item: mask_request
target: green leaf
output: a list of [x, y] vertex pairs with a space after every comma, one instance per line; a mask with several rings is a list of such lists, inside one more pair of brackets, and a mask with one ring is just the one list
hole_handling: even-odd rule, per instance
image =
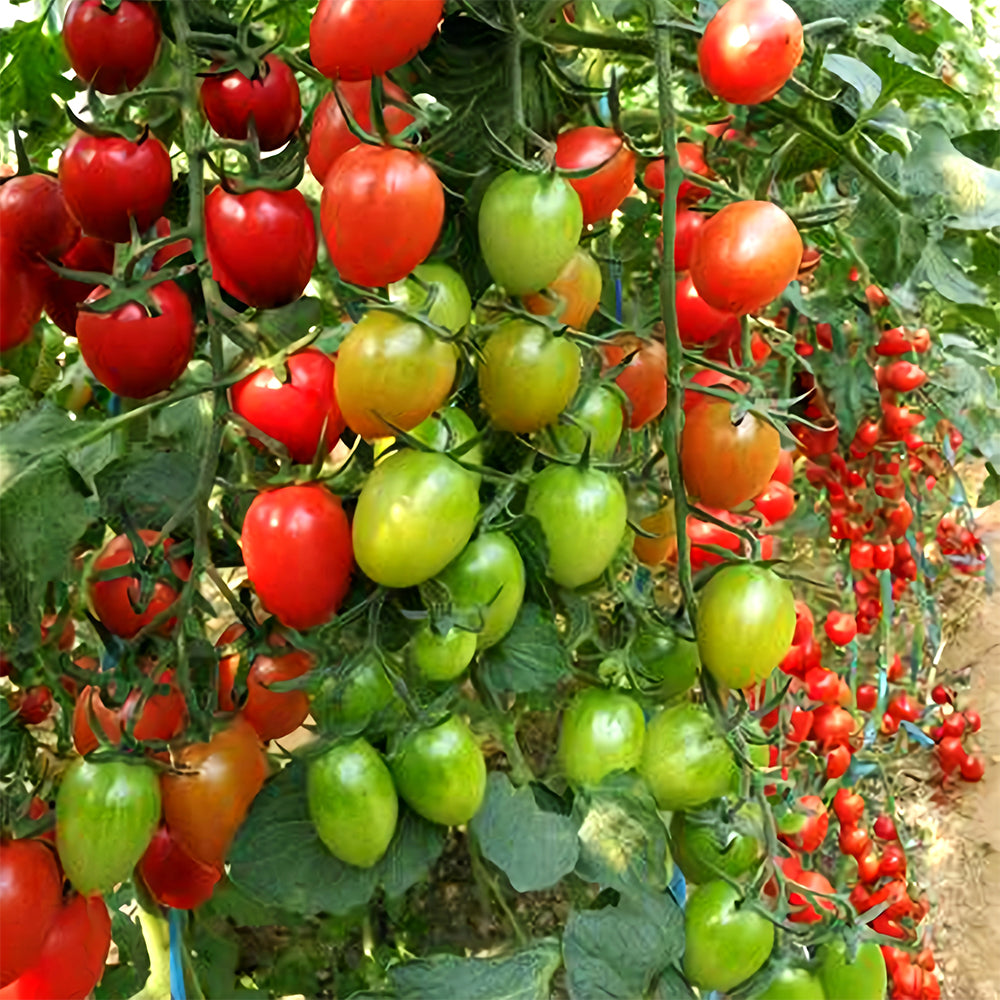
[[696, 995], [679, 970], [672, 965], [661, 972], [649, 1000], [696, 1000]]
[[964, 273], [962, 269], [951, 259], [937, 242], [928, 242], [914, 270], [910, 280], [915, 288], [926, 287], [955, 303], [969, 305], [986, 305], [986, 298], [982, 289]]
[[401, 807], [397, 828], [386, 854], [374, 868], [379, 883], [390, 898], [399, 897], [426, 875], [443, 850], [446, 837], [446, 828], [429, 821], [406, 808]]
[[991, 463], [987, 463], [986, 467], [988, 476], [979, 493], [976, 503], [976, 507], [985, 507], [1000, 500], [1000, 475]]
[[184, 452], [159, 452], [149, 453], [137, 451], [111, 462], [95, 476], [95, 483], [100, 500], [102, 516], [122, 529], [127, 519], [139, 527], [163, 525], [173, 513], [187, 504], [196, 491], [199, 469], [198, 461], [195, 455]]
[[451, 998], [463, 1000], [547, 1000], [550, 994], [550, 984], [553, 974], [560, 964], [559, 943], [554, 939], [546, 938], [509, 957], [481, 959], [444, 955], [394, 966], [389, 972], [392, 989], [391, 996], [398, 1000], [425, 1000]]
[[952, 144], [959, 152], [983, 166], [989, 168], [1000, 166], [1000, 129], [990, 129], [970, 132], [952, 139]]
[[853, 24], [875, 12], [880, 6], [880, 0], [790, 0], [790, 6], [795, 10], [803, 24], [826, 18], [839, 17]]
[[872, 107], [882, 91], [882, 82], [878, 74], [872, 68], [861, 61], [852, 57], [838, 53], [826, 53], [823, 62], [824, 68], [851, 86], [858, 92], [863, 110]]
[[504, 872], [517, 892], [539, 891], [555, 885], [574, 868], [579, 852], [576, 823], [569, 817], [541, 810], [530, 787], [514, 788], [507, 775], [494, 771], [489, 777], [484, 803], [470, 825], [484, 856]]
[[922, 72], [896, 59], [893, 54], [880, 47], [865, 48], [864, 57], [866, 65], [877, 74], [882, 83], [881, 92], [873, 103], [873, 108], [881, 108], [893, 100], [906, 95], [933, 96], [967, 103], [967, 98], [962, 93], [951, 88], [939, 78]]
[[511, 630], [500, 643], [484, 652], [480, 659], [479, 669], [482, 680], [495, 691], [538, 692], [552, 690], [568, 670], [568, 657], [552, 617], [535, 604], [528, 603], [522, 606]]
[[563, 955], [567, 973], [567, 986], [571, 1000], [593, 1000], [598, 997], [614, 1000], [632, 1000], [646, 995], [654, 977], [680, 959], [684, 946], [683, 912], [669, 893], [644, 893], [634, 896], [623, 896], [617, 906], [573, 913], [568, 921], [563, 940]]

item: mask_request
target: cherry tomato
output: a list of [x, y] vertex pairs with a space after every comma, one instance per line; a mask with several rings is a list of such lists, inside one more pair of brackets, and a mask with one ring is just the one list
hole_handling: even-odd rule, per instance
[[844, 646], [852, 642], [857, 633], [857, 627], [854, 615], [834, 609], [827, 614], [824, 626], [827, 636], [835, 645]]
[[813, 727], [813, 737], [819, 741], [824, 749], [829, 749], [838, 745], [848, 745], [857, 727], [854, 718], [844, 709], [837, 705], [825, 704], [816, 709]]
[[920, 366], [906, 361], [898, 360], [880, 368], [876, 371], [884, 371], [883, 380], [885, 385], [894, 390], [902, 392], [908, 392], [920, 387], [927, 381], [927, 374]]
[[576, 329], [584, 329], [599, 305], [602, 287], [601, 269], [596, 260], [585, 250], [577, 248], [554, 280], [540, 292], [524, 296], [523, 303], [528, 312], [538, 315], [554, 315], [557, 320]]
[[754, 498], [753, 506], [763, 517], [768, 524], [774, 524], [787, 518], [794, 512], [796, 500], [796, 494], [788, 485], [776, 479], [772, 479], [761, 493]]
[[[271, 691], [270, 685], [300, 677], [309, 671], [314, 663], [313, 655], [303, 651], [292, 649], [278, 654], [287, 645], [276, 635], [272, 635], [268, 643], [275, 648], [275, 656], [260, 654], [255, 657], [245, 677], [246, 699], [239, 708], [240, 713], [253, 727], [264, 742], [286, 736], [301, 726], [309, 713], [309, 698], [304, 690]], [[232, 694], [243, 654], [236, 652], [219, 658], [219, 709], [230, 713], [238, 708]], [[219, 638], [216, 646], [224, 646], [234, 642], [246, 631], [238, 622], [228, 627]]]
[[478, 810], [485, 796], [486, 768], [482, 753], [467, 725], [456, 715], [433, 727], [416, 730], [405, 738], [390, 765], [398, 793], [416, 813], [433, 822], [448, 826], [457, 826], [468, 822]]
[[649, 627], [637, 632], [628, 649], [629, 660], [635, 671], [655, 686], [655, 694], [658, 699], [665, 700], [690, 689], [696, 682], [700, 660], [696, 643], [682, 638], [671, 628]]
[[249, 136], [249, 121], [252, 116], [261, 151], [274, 150], [284, 145], [297, 128], [301, 114], [299, 87], [293, 72], [284, 61], [271, 54], [264, 57], [254, 78], [249, 79], [238, 69], [206, 77], [201, 85], [200, 98], [207, 119], [215, 132], [226, 139], [243, 140]]
[[[44, 288], [44, 308], [49, 317], [64, 333], [75, 336], [79, 304], [99, 286], [86, 282], [79, 282], [59, 277], [53, 271]], [[109, 274], [112, 272], [114, 260], [114, 244], [83, 235], [59, 260], [65, 268]]]
[[822, 844], [828, 830], [829, 818], [824, 804], [818, 796], [808, 795], [800, 797], [794, 810], [784, 815], [778, 823], [778, 837], [785, 843], [799, 851], [811, 853], [817, 850]]
[[589, 437], [590, 454], [597, 458], [608, 458], [613, 455], [620, 439], [624, 424], [624, 414], [619, 396], [605, 385], [598, 384], [572, 407], [566, 414], [573, 422], [551, 425], [550, 432], [558, 453], [580, 456]]
[[348, 81], [366, 80], [408, 61], [430, 41], [442, 16], [445, 0], [321, 0], [310, 24], [310, 55], [313, 65], [326, 77]]
[[571, 400], [579, 384], [580, 372], [580, 350], [568, 337], [556, 336], [539, 324], [516, 318], [502, 322], [486, 341], [478, 371], [479, 388], [485, 410], [496, 428], [517, 433], [529, 433], [553, 423]]
[[611, 562], [622, 540], [627, 524], [627, 504], [624, 491], [618, 480], [602, 471], [575, 466], [549, 465], [530, 481], [524, 512], [537, 519], [547, 543], [547, 572], [551, 579], [561, 586], [572, 588], [591, 582], [601, 575]]
[[863, 828], [843, 825], [840, 830], [838, 837], [839, 848], [843, 854], [857, 858], [866, 856], [871, 848], [871, 840], [868, 834]]
[[347, 725], [359, 728], [365, 727], [373, 716], [387, 707], [396, 698], [393, 686], [378, 656], [369, 650], [348, 666], [340, 676], [328, 678], [312, 700], [312, 713], [321, 726], [341, 727]]
[[710, 812], [703, 818], [700, 813], [674, 812], [670, 828], [671, 853], [686, 879], [697, 884], [704, 884], [724, 874], [736, 879], [755, 868], [764, 854], [762, 814], [756, 803], [745, 803], [737, 810], [727, 831], [721, 830], [710, 821], [716, 819]]
[[117, 94], [136, 88], [149, 73], [159, 54], [161, 27], [154, 4], [132, 0], [124, 0], [111, 12], [98, 0], [73, 0], [65, 12], [62, 36], [72, 68], [79, 78], [104, 94]]
[[27, 256], [36, 254], [55, 259], [66, 253], [80, 239], [80, 227], [68, 208], [59, 183], [55, 178], [45, 174], [35, 173], [9, 178], [0, 188], [0, 223], [3, 227], [5, 241], [9, 240], [19, 253]]
[[111, 242], [129, 242], [131, 217], [140, 233], [148, 229], [162, 214], [171, 192], [171, 167], [169, 155], [164, 145], [150, 133], [136, 143], [117, 136], [92, 136], [78, 131], [71, 137], [62, 154], [59, 164], [59, 178], [67, 204], [85, 234]]
[[675, 223], [675, 241], [674, 264], [676, 272], [685, 271], [689, 268], [691, 252], [694, 242], [707, 220], [704, 214], [687, 209], [679, 209], [676, 214]]
[[[308, 165], [315, 178], [322, 184], [329, 170], [343, 153], [359, 144], [360, 140], [350, 129], [340, 109], [335, 93], [330, 92], [323, 97], [314, 113], [307, 158]], [[371, 111], [371, 80], [366, 79], [354, 82], [340, 81], [337, 86], [342, 99], [352, 112], [359, 126], [366, 131], [373, 131]], [[412, 114], [387, 102], [389, 98], [406, 104], [409, 96], [386, 77], [382, 77], [383, 90], [387, 101], [383, 108], [383, 119], [389, 135], [397, 135], [414, 121]]]
[[251, 503], [243, 523], [242, 536], [243, 555], [249, 579], [266, 609], [287, 626], [301, 630], [325, 623], [336, 613], [348, 591], [353, 561], [350, 528], [339, 498], [320, 484], [286, 486], [259, 494]]
[[666, 367], [666, 352], [663, 344], [654, 339], [646, 340], [630, 334], [620, 334], [610, 343], [602, 347], [605, 371], [621, 364], [627, 356], [632, 355], [626, 366], [615, 379], [616, 383], [628, 397], [630, 404], [630, 428], [639, 429], [659, 415], [666, 406], [667, 396]]
[[318, 349], [309, 347], [288, 357], [285, 361], [289, 379], [281, 384], [271, 368], [262, 368], [237, 383], [230, 390], [233, 410], [250, 424], [285, 446], [295, 462], [311, 463], [318, 450], [325, 455], [332, 450], [346, 426], [334, 390], [334, 361]]
[[60, 910], [62, 898], [62, 881], [54, 853], [40, 840], [5, 840], [0, 840], [0, 986], [5, 986], [15, 980], [35, 964], [41, 955], [46, 938]]
[[142, 763], [113, 760], [96, 763], [80, 758], [73, 762], [63, 775], [56, 799], [56, 841], [61, 864], [72, 885], [84, 895], [110, 892], [116, 884], [127, 880], [149, 843], [159, 821], [161, 798], [156, 771]]
[[732, 406], [723, 399], [693, 407], [686, 417], [681, 441], [681, 459], [685, 485], [688, 491], [707, 506], [730, 509], [759, 494], [769, 481], [776, 467], [780, 450], [780, 438], [775, 428], [751, 413], [745, 413], [735, 424], [732, 419]]
[[819, 977], [827, 997], [851, 997], [857, 1000], [881, 1000], [885, 995], [887, 983], [886, 967], [877, 943], [870, 941], [861, 943], [853, 957], [849, 957], [848, 949], [842, 940], [837, 939], [821, 946], [818, 953], [819, 963]]
[[960, 764], [960, 773], [963, 780], [970, 782], [977, 782], [982, 779], [985, 773], [985, 760], [980, 756], [967, 754]]
[[237, 716], [206, 743], [189, 744], [175, 754], [176, 771], [167, 772], [162, 779], [163, 817], [177, 844], [193, 859], [209, 866], [221, 866], [234, 836], [267, 775], [267, 759], [256, 732], [247, 721]]
[[[176, 283], [167, 280], [149, 288], [149, 295], [159, 310], [160, 315], [151, 315], [140, 302], [129, 302], [110, 312], [102, 313], [80, 310], [77, 319], [76, 332], [84, 360], [100, 382], [117, 395], [134, 399], [144, 399], [169, 388], [184, 371], [193, 354], [195, 338], [195, 323], [189, 299]], [[109, 293], [107, 288], [100, 286], [87, 297], [85, 305], [98, 301]]]
[[203, 864], [188, 855], [172, 835], [168, 827], [162, 824], [155, 834], [137, 866], [137, 872], [152, 896], [160, 905], [180, 909], [193, 909], [210, 899], [222, 873], [219, 867]]
[[0, 298], [0, 351], [6, 352], [18, 347], [30, 338], [34, 326], [40, 318], [43, 307], [45, 291], [49, 278], [45, 272], [51, 273], [45, 264], [25, 259], [5, 237], [0, 237], [0, 265], [3, 275], [3, 294]]
[[[320, 224], [332, 264], [344, 281], [366, 286], [381, 287], [404, 278], [431, 253], [440, 233], [444, 215], [444, 196], [442, 184], [427, 160], [417, 153], [405, 149], [361, 144], [343, 153], [331, 167], [324, 181], [320, 212]], [[424, 0], [405, 0], [407, 5], [419, 6]]]
[[[148, 604], [141, 610], [136, 609], [142, 590], [140, 581], [135, 575], [105, 580], [91, 579], [88, 586], [88, 596], [95, 615], [109, 631], [124, 638], [131, 638], [154, 619], [173, 604], [178, 596], [173, 582], [158, 578], [155, 583]], [[191, 569], [187, 559], [171, 558], [169, 553], [175, 543], [170, 537], [163, 541], [161, 556], [159, 547], [153, 548], [160, 533], [147, 529], [139, 529], [136, 533], [149, 550], [145, 558], [150, 562], [151, 568], [161, 565], [164, 558], [168, 561], [170, 570], [177, 579], [185, 581], [189, 578]], [[123, 533], [110, 540], [93, 562], [93, 573], [133, 563], [135, 559], [132, 541]], [[172, 617], [158, 627], [160, 634], [169, 634], [177, 623]]]
[[[455, 406], [447, 406], [433, 413], [425, 420], [412, 429], [411, 436], [423, 442], [437, 452], [452, 452], [460, 449], [470, 441], [478, 436], [478, 431], [471, 419], [464, 411]], [[483, 459], [481, 445], [477, 444], [462, 451], [460, 462], [481, 466]]]
[[820, 982], [812, 972], [804, 968], [789, 966], [778, 970], [763, 992], [753, 994], [752, 1000], [825, 1000]]
[[583, 225], [590, 225], [610, 217], [628, 195], [634, 185], [635, 155], [613, 129], [593, 126], [568, 129], [556, 138], [555, 164], [557, 168], [574, 171], [594, 167], [599, 168], [587, 176], [567, 178], [579, 197], [583, 213]]
[[[803, 870], [796, 856], [777, 860], [776, 864], [783, 872], [788, 883], [788, 900], [790, 911], [787, 919], [792, 922], [810, 924], [821, 922], [824, 914], [819, 911], [835, 912], [836, 907], [832, 900], [817, 898], [814, 904], [811, 896], [807, 896], [798, 891], [796, 887], [807, 889], [812, 893], [834, 894], [834, 889], [828, 880], [819, 872]], [[770, 879], [763, 889], [765, 896], [776, 896], [777, 888], [774, 879]]]
[[[682, 140], [677, 145], [676, 150], [679, 165], [681, 169], [710, 178], [716, 176], [704, 161], [704, 150], [701, 144]], [[644, 170], [643, 182], [648, 188], [657, 193], [662, 205], [665, 195], [665, 163], [663, 159], [650, 162]], [[678, 206], [695, 204], [710, 196], [710, 190], [691, 181], [686, 178], [682, 178], [679, 185], [677, 199]]]
[[844, 788], [839, 788], [833, 797], [833, 809], [840, 823], [846, 825], [857, 825], [863, 817], [865, 805], [863, 797]]
[[445, 456], [437, 453], [404, 450], [393, 454], [378, 464], [361, 490], [353, 521], [353, 546], [358, 565], [368, 577], [386, 587], [408, 587], [423, 582], [443, 570], [466, 546], [473, 532], [479, 508], [478, 478]]
[[320, 838], [333, 855], [346, 863], [363, 868], [370, 868], [383, 857], [395, 832], [398, 813], [398, 801], [391, 773], [377, 751], [366, 740], [358, 739], [348, 743], [336, 744], [311, 761], [308, 768], [307, 793], [310, 816]]
[[728, 0], [708, 24], [698, 46], [698, 67], [707, 90], [728, 103], [746, 105], [763, 103], [773, 98], [789, 79], [802, 57], [804, 49], [802, 25], [792, 8], [781, 0]]
[[616, 771], [627, 771], [636, 767], [641, 759], [645, 733], [644, 715], [638, 703], [624, 693], [598, 688], [588, 688], [578, 693], [563, 713], [558, 748], [560, 766], [570, 784], [576, 786], [598, 785], [606, 775]]
[[742, 201], [730, 203], [709, 219], [699, 234], [692, 249], [690, 271], [695, 288], [708, 305], [728, 313], [743, 314], [758, 311], [779, 296], [797, 274], [802, 254], [802, 242], [794, 223], [780, 208], [770, 202]]
[[443, 636], [435, 631], [425, 622], [415, 633], [407, 647], [408, 656], [421, 675], [431, 682], [444, 682], [454, 680], [464, 672], [474, 657], [477, 647], [477, 633], [451, 628]]
[[[677, 282], [675, 298], [679, 333], [683, 346], [692, 347], [702, 344], [728, 342], [731, 338], [740, 336], [740, 321], [736, 315], [713, 308], [702, 298], [689, 275], [685, 275]], [[712, 376], [722, 380], [725, 376], [713, 371]]]
[[521, 173], [509, 170], [494, 179], [486, 191], [479, 209], [478, 228], [481, 254], [495, 282], [512, 295], [523, 295], [538, 291], [556, 280], [576, 250], [583, 222], [582, 208], [577, 194], [566, 180], [554, 174]]
[[452, 267], [439, 261], [432, 261], [417, 266], [410, 277], [401, 282], [393, 284], [389, 289], [390, 298], [414, 312], [425, 312], [432, 322], [450, 331], [457, 333], [467, 325], [471, 316], [471, 296], [463, 279]]
[[856, 693], [856, 703], [859, 710], [867, 712], [871, 712], [875, 709], [877, 702], [877, 690], [874, 685], [868, 684], [863, 684], [858, 686]]
[[833, 748], [827, 753], [826, 762], [825, 774], [828, 780], [836, 779], [844, 775], [850, 766], [852, 754], [849, 746], [841, 745]]

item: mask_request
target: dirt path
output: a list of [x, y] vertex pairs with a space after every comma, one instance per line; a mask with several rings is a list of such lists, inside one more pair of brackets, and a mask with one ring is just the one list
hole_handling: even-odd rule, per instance
[[[939, 904], [933, 938], [934, 949], [944, 975], [945, 1000], [1000, 1000], [1000, 589], [986, 597], [967, 625], [946, 649], [940, 665], [942, 677], [971, 672], [972, 686], [961, 697], [960, 706], [978, 709], [984, 722], [979, 741], [987, 762], [985, 777], [977, 786], [961, 785], [943, 801], [927, 801], [926, 823], [935, 836], [926, 854], [930, 891]], [[994, 568], [1000, 573], [1000, 502], [983, 512], [979, 521], [991, 550]]]

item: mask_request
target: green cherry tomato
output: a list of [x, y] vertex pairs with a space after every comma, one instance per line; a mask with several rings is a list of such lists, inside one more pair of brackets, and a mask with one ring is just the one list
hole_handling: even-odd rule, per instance
[[352, 528], [354, 555], [360, 569], [376, 583], [397, 588], [417, 585], [438, 573], [462, 551], [472, 534], [479, 507], [477, 478], [441, 454], [403, 450], [389, 456], [376, 466], [360, 492]]
[[609, 458], [615, 451], [624, 426], [624, 414], [621, 401], [614, 391], [603, 385], [598, 385], [589, 391], [569, 413], [575, 422], [553, 425], [550, 431], [557, 453], [576, 457], [581, 454], [588, 437], [590, 441], [590, 454], [596, 458]]
[[571, 588], [593, 581], [608, 567], [623, 537], [627, 522], [627, 504], [624, 491], [616, 478], [599, 470], [574, 466], [551, 465], [536, 475], [529, 486], [524, 512], [538, 519], [547, 544], [549, 576], [558, 584]]
[[430, 821], [444, 825], [460, 825], [469, 821], [479, 809], [485, 793], [486, 769], [482, 753], [467, 725], [456, 715], [437, 726], [412, 733], [404, 740], [391, 767], [399, 793], [414, 811]]
[[684, 973], [689, 982], [703, 991], [715, 990], [727, 992], [753, 975], [767, 960], [774, 945], [774, 926], [769, 920], [746, 905], [738, 906], [741, 901], [737, 890], [725, 882], [718, 880], [703, 884], [687, 898], [685, 913], [685, 950], [683, 960]]
[[818, 954], [819, 964], [819, 978], [829, 1000], [849, 997], [853, 1000], [883, 1000], [887, 985], [886, 967], [879, 947], [873, 940], [860, 943], [853, 962], [849, 962], [846, 943], [842, 940], [834, 940], [820, 947]]
[[781, 661], [790, 648], [795, 626], [795, 605], [793, 593], [789, 584], [769, 569], [744, 563], [724, 567], [713, 576], [700, 595], [697, 632], [699, 653], [703, 664], [719, 682], [731, 688], [742, 688], [765, 679]]
[[486, 341], [478, 369], [478, 382], [483, 405], [493, 425], [499, 429], [516, 433], [530, 433], [552, 424], [571, 401], [579, 383], [581, 360], [579, 348], [565, 336], [557, 336], [543, 326], [523, 319], [510, 319], [500, 324]]
[[692, 809], [725, 794], [729, 788], [734, 762], [730, 748], [707, 711], [688, 702], [684, 702], [664, 709], [649, 723], [640, 770], [649, 785], [660, 808], [666, 811]]
[[159, 823], [161, 808], [160, 786], [156, 772], [144, 764], [119, 761], [93, 762], [79, 757], [65, 772], [56, 798], [56, 828], [57, 848], [65, 873], [75, 888], [83, 895], [110, 892], [115, 885], [130, 878], [133, 869], [147, 848]]
[[753, 994], [748, 1000], [826, 1000], [826, 995], [819, 979], [806, 968], [789, 966], [778, 971], [765, 990]]
[[428, 262], [418, 265], [409, 277], [388, 287], [389, 295], [392, 301], [413, 312], [424, 311], [432, 289], [435, 297], [426, 313], [431, 322], [452, 332], [460, 332], [470, 320], [472, 304], [469, 291], [461, 276], [449, 265], [439, 262]]
[[437, 577], [446, 586], [456, 607], [469, 610], [480, 608], [482, 628], [476, 635], [477, 649], [485, 649], [497, 643], [511, 628], [523, 601], [525, 586], [525, 566], [516, 545], [505, 533], [491, 532], [480, 535], [466, 546], [459, 556]]
[[695, 683], [700, 660], [696, 643], [680, 637], [673, 629], [653, 626], [642, 630], [634, 638], [629, 649], [630, 662], [634, 670], [655, 685], [655, 695], [665, 700], [689, 690]]
[[[478, 432], [471, 418], [460, 408], [453, 406], [447, 406], [435, 412], [409, 432], [414, 437], [423, 442], [436, 451], [445, 452], [456, 449], [477, 436]], [[459, 456], [460, 461], [475, 465], [482, 465], [483, 459], [481, 444], [477, 443]]]
[[375, 653], [368, 652], [348, 668], [344, 676], [330, 677], [325, 680], [313, 700], [311, 710], [314, 717], [321, 726], [366, 725], [373, 715], [379, 712], [392, 702], [395, 693], [391, 682]]
[[414, 635], [409, 648], [412, 661], [422, 676], [431, 681], [438, 682], [450, 681], [461, 675], [468, 666], [476, 652], [477, 644], [477, 634], [452, 627], [443, 637], [425, 623]]
[[398, 813], [398, 800], [390, 772], [376, 750], [366, 740], [358, 739], [346, 744], [335, 745], [310, 763], [307, 775], [307, 792], [309, 812], [320, 839], [335, 857], [357, 867], [370, 868], [383, 857], [395, 831]]
[[579, 197], [567, 181], [555, 174], [525, 173], [509, 170], [492, 181], [485, 193], [479, 210], [478, 227], [481, 254], [495, 282], [512, 295], [520, 295], [538, 291], [556, 279], [577, 248], [583, 220]]
[[576, 786], [596, 785], [607, 775], [615, 771], [626, 771], [636, 767], [641, 759], [645, 732], [645, 721], [641, 707], [625, 693], [590, 687], [575, 696], [563, 715], [558, 751], [560, 763], [569, 783]]
[[764, 855], [763, 824], [759, 806], [753, 803], [745, 803], [738, 811], [731, 826], [721, 830], [714, 828], [707, 815], [677, 811], [673, 816], [670, 830], [673, 855], [685, 878], [698, 885], [718, 878], [721, 872], [735, 879], [754, 869]]

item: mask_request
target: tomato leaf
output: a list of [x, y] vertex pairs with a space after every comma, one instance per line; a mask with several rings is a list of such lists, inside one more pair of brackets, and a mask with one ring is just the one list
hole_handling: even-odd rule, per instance
[[522, 606], [512, 628], [502, 641], [482, 654], [479, 669], [482, 681], [494, 691], [537, 692], [552, 690], [568, 670], [567, 654], [551, 616], [547, 614], [537, 605], [528, 603]]
[[426, 875], [443, 850], [446, 834], [445, 828], [427, 820], [401, 805], [401, 809], [396, 831], [385, 855], [375, 867], [376, 877], [389, 898], [401, 897], [408, 889]]
[[551, 887], [573, 870], [578, 858], [577, 824], [569, 817], [541, 810], [529, 786], [515, 789], [505, 774], [494, 772], [489, 775], [485, 800], [470, 825], [484, 856], [504, 872], [517, 892], [537, 891]]
[[617, 1000], [626, 1000], [645, 995], [654, 977], [680, 958], [684, 946], [683, 913], [670, 894], [645, 892], [631, 896], [623, 896], [617, 906], [573, 913], [568, 921], [563, 941], [563, 955], [567, 973], [567, 986], [571, 1000], [589, 1000], [597, 996]]
[[695, 994], [678, 969], [673, 966], [669, 966], [660, 974], [649, 1000], [695, 1000]]
[[183, 452], [153, 452], [134, 451], [112, 462], [99, 472], [95, 478], [95, 484], [100, 498], [102, 515], [109, 520], [115, 530], [124, 530], [126, 515], [135, 525], [163, 525], [174, 512], [182, 508], [196, 490], [199, 467], [195, 454]]

